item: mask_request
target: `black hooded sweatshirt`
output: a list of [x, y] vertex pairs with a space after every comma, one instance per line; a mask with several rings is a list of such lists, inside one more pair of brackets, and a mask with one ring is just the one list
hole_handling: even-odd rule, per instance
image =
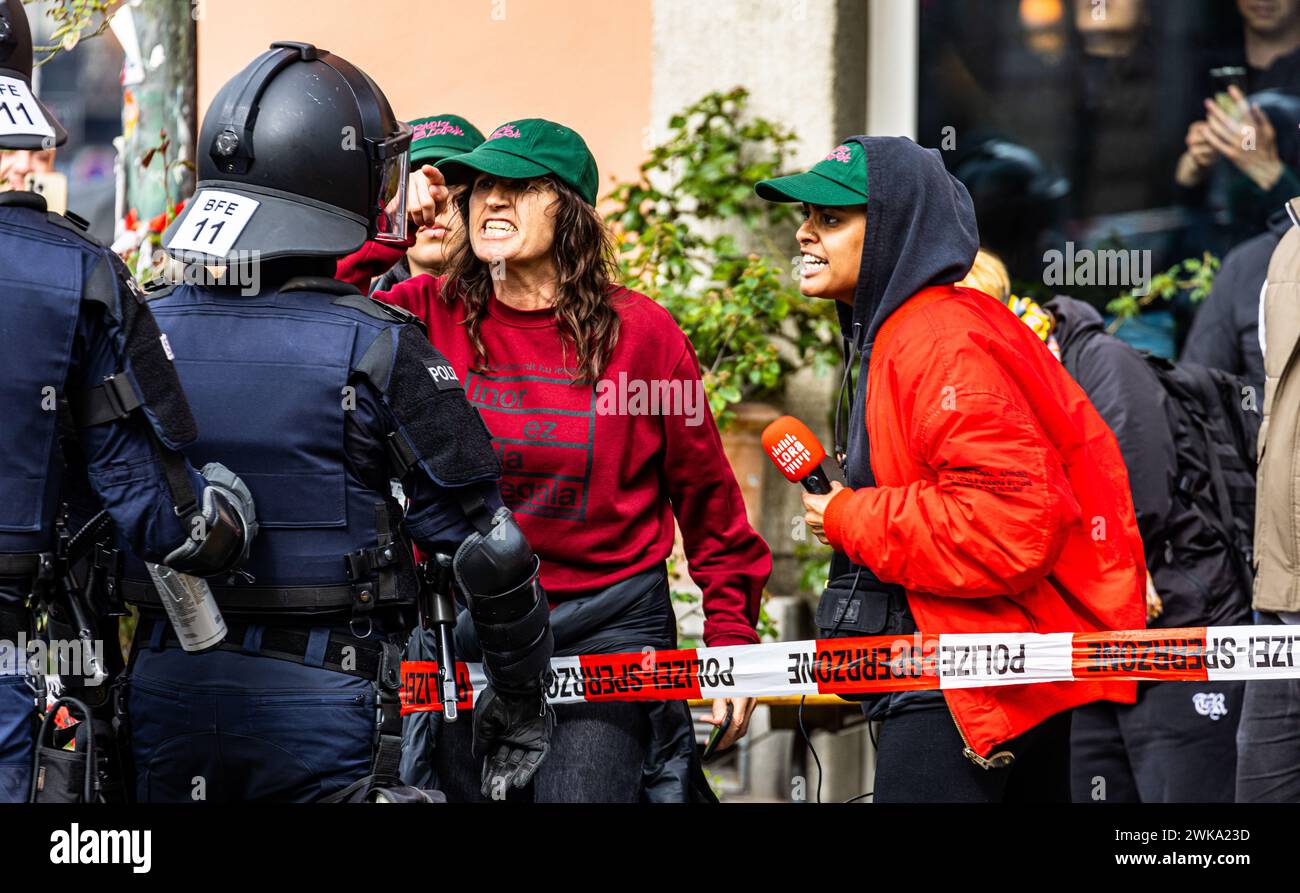
[[[908, 138], [855, 136], [866, 152], [869, 199], [861, 265], [852, 307], [837, 304], [849, 365], [853, 366], [853, 354], [858, 353], [857, 375], [848, 424], [845, 448], [844, 472], [847, 486], [854, 489], [875, 485], [866, 426], [865, 400], [869, 363], [874, 340], [884, 322], [915, 294], [928, 287], [956, 283], [970, 270], [980, 243], [973, 205], [965, 186], [947, 171], [937, 150], [922, 148]], [[859, 570], [837, 551], [832, 566], [833, 576]], [[866, 567], [860, 570], [872, 589], [889, 589]]]

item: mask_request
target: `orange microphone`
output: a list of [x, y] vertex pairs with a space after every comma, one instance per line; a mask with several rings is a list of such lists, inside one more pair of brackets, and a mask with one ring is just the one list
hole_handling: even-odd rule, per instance
[[831, 493], [830, 480], [822, 469], [821, 464], [826, 456], [825, 450], [818, 439], [804, 423], [791, 416], [782, 416], [768, 425], [762, 434], [762, 444], [768, 455], [788, 480], [803, 486], [806, 491], [816, 494]]

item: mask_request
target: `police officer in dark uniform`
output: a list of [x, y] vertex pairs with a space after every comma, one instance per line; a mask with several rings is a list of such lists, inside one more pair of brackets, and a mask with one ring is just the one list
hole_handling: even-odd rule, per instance
[[[553, 716], [542, 695], [552, 649], [548, 604], [538, 582], [538, 562], [498, 495], [499, 462], [484, 426], [447, 361], [431, 346], [414, 316], [381, 305], [333, 278], [336, 261], [371, 238], [405, 243], [408, 126], [397, 121], [379, 87], [346, 60], [307, 43], [275, 43], [221, 89], [208, 111], [198, 141], [198, 192], [164, 236], [164, 247], [186, 272], [151, 302], [202, 428], [194, 456], [230, 455], [258, 502], [261, 532], [242, 573], [211, 583], [229, 630], [222, 645], [201, 654], [184, 654], [157, 608], [157, 597], [139, 563], [128, 563], [124, 594], [144, 611], [134, 646], [127, 701], [140, 800], [315, 800], [367, 779], [395, 777], [400, 753], [399, 671], [402, 645], [415, 622], [416, 579], [410, 539], [426, 552], [453, 554], [455, 578], [484, 636], [489, 689], [481, 694], [475, 717], [478, 752], [486, 755], [484, 790], [526, 785], [547, 749]], [[198, 282], [216, 263], [225, 268], [219, 281]], [[393, 480], [400, 481], [406, 507], [394, 496]]]
[[[197, 576], [226, 572], [237, 564], [255, 532], [254, 510], [241, 481], [215, 462], [198, 474], [179, 451], [195, 441], [196, 427], [165, 343], [137, 285], [114, 253], [86, 238], [83, 225], [47, 211], [42, 197], [30, 192], [0, 192], [0, 484], [0, 633], [5, 665], [0, 668], [0, 802], [27, 800], [31, 779], [36, 685], [17, 642], [33, 638], [32, 598], [53, 584], [56, 511], [69, 479], [87, 480], [131, 548], [151, 560]], [[0, 0], [0, 149], [48, 148], [66, 141], [66, 132], [31, 92], [32, 42], [25, 11], [19, 0]], [[64, 468], [59, 448], [60, 430], [76, 431], [77, 454], [85, 466]]]

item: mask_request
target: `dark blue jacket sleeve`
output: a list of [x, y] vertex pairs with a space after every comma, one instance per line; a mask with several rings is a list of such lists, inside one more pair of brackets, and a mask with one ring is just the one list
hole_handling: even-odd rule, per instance
[[[418, 467], [410, 470], [401, 479], [402, 488], [409, 502], [404, 525], [409, 537], [426, 553], [441, 552], [452, 555], [462, 542], [474, 531], [452, 489], [438, 484]], [[372, 385], [363, 378], [353, 379], [357, 386], [356, 407], [347, 413], [347, 455], [355, 473], [370, 487], [378, 492], [387, 492], [390, 480], [396, 475], [384, 445], [389, 432], [397, 430], [397, 421]], [[493, 513], [502, 503], [497, 482], [485, 482], [469, 485], [484, 501]]]
[[[156, 563], [181, 544], [186, 532], [174, 509], [174, 504], [156, 448], [157, 441], [146, 420], [137, 412], [120, 421], [78, 429], [78, 441], [86, 458], [89, 482], [136, 555]], [[79, 319], [69, 380], [69, 390], [84, 390], [95, 387], [107, 377], [123, 371], [125, 363], [113, 322], [99, 303], [85, 302]], [[189, 467], [194, 492], [201, 493], [207, 482]]]
[[[418, 469], [409, 473], [403, 483], [403, 488], [411, 502], [406, 521], [406, 530], [423, 551], [453, 554], [459, 546], [474, 530], [465, 516], [455, 493], [436, 484]], [[496, 483], [481, 483], [472, 485], [466, 489], [475, 490], [487, 505], [489, 512], [495, 512], [503, 503]]]

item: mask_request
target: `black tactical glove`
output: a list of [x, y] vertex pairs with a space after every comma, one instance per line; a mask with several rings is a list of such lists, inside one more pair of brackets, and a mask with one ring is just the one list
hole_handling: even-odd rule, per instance
[[210, 485], [221, 490], [234, 502], [242, 518], [247, 533], [243, 558], [247, 558], [247, 552], [259, 529], [253, 497], [246, 484], [232, 471], [221, 463], [211, 462], [203, 466], [201, 472]]
[[541, 693], [524, 696], [497, 692], [490, 684], [475, 702], [473, 713], [473, 756], [484, 759], [480, 792], [488, 799], [504, 799], [508, 787], [524, 788], [530, 781], [548, 752], [555, 721], [554, 713]]
[[255, 507], [250, 491], [240, 478], [220, 463], [209, 463], [201, 471], [208, 483], [201, 496], [199, 513], [190, 520], [189, 535], [182, 544], [164, 559], [163, 564], [182, 572], [202, 576], [212, 576], [235, 568], [245, 561], [258, 530]]

